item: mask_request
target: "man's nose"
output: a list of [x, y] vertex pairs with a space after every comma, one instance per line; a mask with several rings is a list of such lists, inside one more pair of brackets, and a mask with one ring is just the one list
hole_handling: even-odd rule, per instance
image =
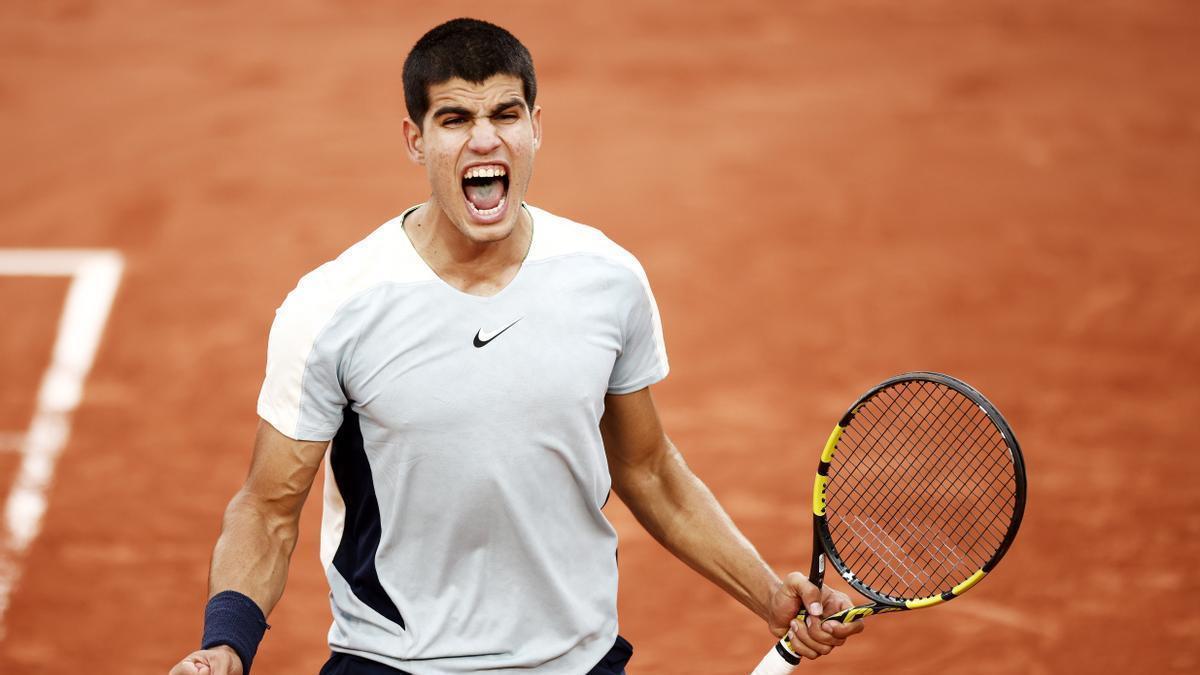
[[495, 127], [489, 119], [483, 119], [476, 122], [472, 128], [469, 143], [469, 148], [474, 152], [478, 154], [487, 154], [496, 149], [500, 144], [500, 140]]

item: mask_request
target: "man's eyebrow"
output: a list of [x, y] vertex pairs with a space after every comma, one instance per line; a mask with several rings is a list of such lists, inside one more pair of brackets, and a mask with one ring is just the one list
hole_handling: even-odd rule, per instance
[[442, 106], [435, 110], [433, 114], [434, 119], [447, 115], [454, 115], [470, 117], [473, 115], [471, 111], [464, 107], [458, 106]]
[[492, 110], [489, 116], [494, 116], [506, 111], [514, 107], [524, 107], [525, 103], [523, 99], [519, 98], [514, 98], [496, 105]]
[[[468, 117], [473, 117], [474, 113], [470, 110], [461, 106], [448, 105], [437, 108], [432, 115], [435, 119], [447, 115], [452, 115]], [[514, 98], [498, 104], [492, 108], [488, 115], [490, 117], [498, 115], [505, 111], [515, 107], [524, 107], [524, 100], [520, 98]]]

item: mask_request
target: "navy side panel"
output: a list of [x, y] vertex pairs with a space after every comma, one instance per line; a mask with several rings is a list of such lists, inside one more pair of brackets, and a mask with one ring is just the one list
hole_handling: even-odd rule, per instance
[[341, 540], [333, 559], [334, 566], [348, 583], [357, 598], [386, 618], [404, 628], [405, 623], [397, 607], [381, 585], [375, 563], [375, 558], [381, 536], [380, 512], [372, 478], [371, 469], [365, 450], [358, 415], [347, 406], [343, 412], [343, 421], [332, 442], [330, 463], [335, 480], [345, 505], [345, 522]]

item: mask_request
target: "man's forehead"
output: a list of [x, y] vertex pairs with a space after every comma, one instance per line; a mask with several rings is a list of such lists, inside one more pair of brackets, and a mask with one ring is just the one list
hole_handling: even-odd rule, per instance
[[446, 105], [486, 108], [499, 102], [515, 98], [524, 101], [524, 92], [522, 80], [514, 75], [500, 74], [491, 77], [481, 83], [471, 82], [457, 77], [429, 86], [429, 95], [431, 110]]

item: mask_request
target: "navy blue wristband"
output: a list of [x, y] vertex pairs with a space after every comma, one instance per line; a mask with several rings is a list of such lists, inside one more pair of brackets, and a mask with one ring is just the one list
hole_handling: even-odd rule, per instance
[[266, 630], [270, 628], [262, 611], [254, 601], [247, 596], [236, 591], [228, 590], [214, 595], [208, 602], [205, 609], [204, 629], [201, 648], [208, 649], [222, 645], [230, 646], [238, 655], [242, 663], [243, 675], [249, 675], [252, 661]]

